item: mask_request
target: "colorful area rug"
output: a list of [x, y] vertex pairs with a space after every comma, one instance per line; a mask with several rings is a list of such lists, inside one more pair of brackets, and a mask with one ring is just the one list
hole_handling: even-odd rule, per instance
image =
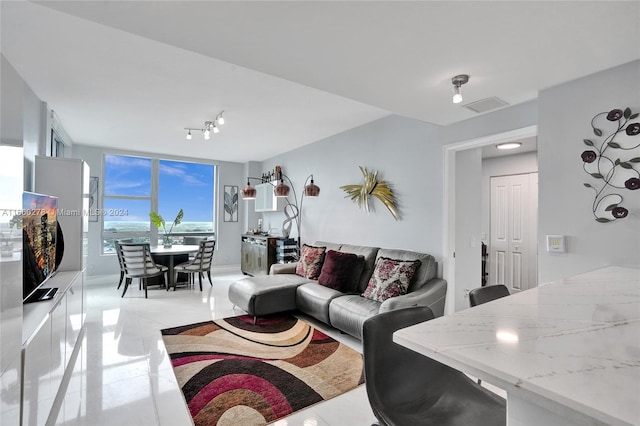
[[174, 372], [181, 388], [195, 425], [257, 425], [269, 423], [316, 403], [332, 398], [356, 387], [364, 382], [362, 355], [322, 333], [303, 321], [290, 316], [274, 316], [262, 318], [254, 325], [252, 316], [245, 315], [161, 330], [163, 339], [171, 358]]

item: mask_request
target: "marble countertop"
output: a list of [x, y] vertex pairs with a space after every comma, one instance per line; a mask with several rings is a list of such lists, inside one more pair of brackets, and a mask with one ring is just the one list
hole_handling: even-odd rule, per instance
[[394, 333], [394, 341], [460, 370], [475, 376], [555, 412], [566, 409], [603, 423], [619, 425], [640, 425], [640, 269], [609, 267], [543, 285], [536, 288], [410, 327]]

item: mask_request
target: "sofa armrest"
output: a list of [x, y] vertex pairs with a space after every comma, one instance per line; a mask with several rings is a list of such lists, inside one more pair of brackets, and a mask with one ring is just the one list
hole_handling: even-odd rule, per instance
[[271, 265], [269, 274], [271, 275], [282, 274], [295, 274], [296, 269], [297, 265], [297, 262], [291, 262], [293, 263], [276, 264], [278, 263], [274, 264]]
[[386, 300], [381, 304], [379, 313], [415, 306], [427, 306], [431, 308], [436, 317], [442, 316], [444, 312], [444, 303], [446, 294], [447, 284], [446, 280], [439, 278], [433, 278], [426, 283], [423, 287], [413, 292], [400, 296], [393, 297]]

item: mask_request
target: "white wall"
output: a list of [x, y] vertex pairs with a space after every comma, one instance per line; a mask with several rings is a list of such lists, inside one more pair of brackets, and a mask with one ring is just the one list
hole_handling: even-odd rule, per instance
[[[315, 183], [321, 188], [320, 198], [305, 198], [303, 207], [302, 242], [310, 243], [321, 240], [382, 247], [401, 248], [430, 253], [438, 259], [442, 257], [442, 164], [441, 155], [442, 145], [436, 136], [439, 127], [422, 122], [397, 116], [390, 116], [339, 134], [263, 162], [263, 170], [270, 170], [276, 165], [281, 165], [284, 173], [292, 179], [299, 198], [306, 176], [314, 174]], [[374, 212], [368, 214], [357, 207], [339, 187], [348, 184], [361, 184], [362, 176], [358, 166], [363, 166], [380, 172], [380, 178], [388, 181], [396, 192], [401, 218], [398, 222], [379, 201], [373, 201]], [[280, 213], [264, 213], [265, 227], [281, 227], [284, 215]], [[292, 238], [297, 234], [292, 229]]]
[[[538, 234], [539, 258], [539, 282], [546, 282], [611, 264], [620, 265], [640, 266], [640, 191], [621, 190], [624, 200], [624, 206], [630, 211], [627, 218], [610, 223], [597, 223], [591, 212], [594, 192], [583, 186], [584, 182], [596, 183], [584, 172], [580, 155], [585, 149], [583, 138], [596, 139], [590, 127], [591, 120], [596, 114], [618, 108], [630, 107], [634, 112], [640, 112], [640, 60], [631, 63], [582, 78], [541, 92], [538, 99], [539, 111], [538, 157], [539, 169], [539, 230]], [[568, 254], [548, 254], [543, 248], [545, 234], [562, 234], [568, 236]], [[636, 142], [640, 144], [640, 136], [634, 136]]]
[[[244, 220], [246, 205], [239, 203], [238, 222], [223, 222], [223, 215], [224, 210], [223, 202], [218, 202], [216, 235], [217, 233], [216, 251], [214, 257], [214, 266], [240, 266], [240, 248], [241, 234], [245, 228]], [[118, 273], [119, 267], [115, 254], [101, 254], [101, 222], [89, 222], [89, 240], [87, 266], [87, 275], [97, 275]], [[149, 156], [152, 154], [133, 151], [111, 150], [107, 148], [94, 147], [75, 143], [73, 149], [73, 157], [85, 160], [90, 165], [90, 175], [100, 177], [100, 191], [102, 191], [103, 173], [103, 155], [107, 153], [129, 155]], [[244, 165], [239, 163], [222, 162], [212, 161], [217, 167], [216, 197], [222, 200], [225, 185], [236, 185], [241, 190], [245, 177]], [[172, 156], [162, 156], [163, 159], [204, 162], [202, 159]]]
[[[322, 189], [318, 199], [305, 199], [301, 241], [308, 242], [319, 240], [414, 250], [434, 255], [440, 263], [443, 259], [443, 145], [503, 132], [536, 124], [537, 120], [536, 102], [529, 102], [486, 114], [452, 125], [444, 127], [394, 115], [386, 117], [267, 160], [262, 163], [264, 172], [280, 164], [285, 174], [291, 177], [299, 194], [306, 177], [313, 172], [316, 184]], [[361, 183], [360, 165], [377, 170], [393, 185], [397, 192], [402, 218], [397, 222], [379, 202], [374, 202], [376, 211], [369, 214], [360, 211], [355, 204], [345, 198], [345, 194], [339, 187], [346, 184]], [[284, 215], [280, 213], [264, 213], [265, 227], [281, 227]]]
[[[0, 424], [18, 424], [20, 417], [20, 394], [22, 327], [22, 260], [20, 256], [0, 259]], [[24, 98], [31, 95], [27, 91], [27, 86], [17, 72], [4, 56], [0, 55], [0, 146], [7, 147], [11, 150], [20, 149], [16, 156], [24, 155], [22, 151], [25, 131], [31, 135], [34, 124], [29, 106], [32, 100]], [[26, 174], [23, 170], [23, 164], [17, 164], [12, 168], [4, 168], [0, 174], [0, 190], [3, 200], [11, 205], [0, 205], [0, 209], [11, 209], [21, 205], [21, 193], [23, 189], [30, 189], [22, 184]]]
[[481, 175], [482, 157], [482, 148], [476, 148], [455, 152], [455, 210], [456, 214], [455, 241], [455, 280], [456, 286], [454, 294], [455, 298], [454, 306], [456, 311], [468, 308], [469, 304], [467, 292], [472, 289], [481, 286], [481, 244], [480, 240], [481, 218], [479, 212], [481, 204], [481, 181], [477, 178]]

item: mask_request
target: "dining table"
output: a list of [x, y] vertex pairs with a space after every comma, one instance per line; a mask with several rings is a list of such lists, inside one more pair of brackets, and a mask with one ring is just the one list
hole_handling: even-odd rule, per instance
[[394, 332], [394, 342], [507, 391], [507, 426], [640, 425], [640, 268], [610, 266], [552, 282], [471, 308], [463, 310]]
[[199, 250], [199, 245], [173, 245], [169, 247], [159, 245], [154, 247], [150, 247], [150, 250], [153, 255], [160, 256], [164, 256], [168, 257], [168, 276], [167, 289], [173, 288], [175, 292], [176, 285], [174, 269], [175, 265], [175, 256], [194, 253]]

